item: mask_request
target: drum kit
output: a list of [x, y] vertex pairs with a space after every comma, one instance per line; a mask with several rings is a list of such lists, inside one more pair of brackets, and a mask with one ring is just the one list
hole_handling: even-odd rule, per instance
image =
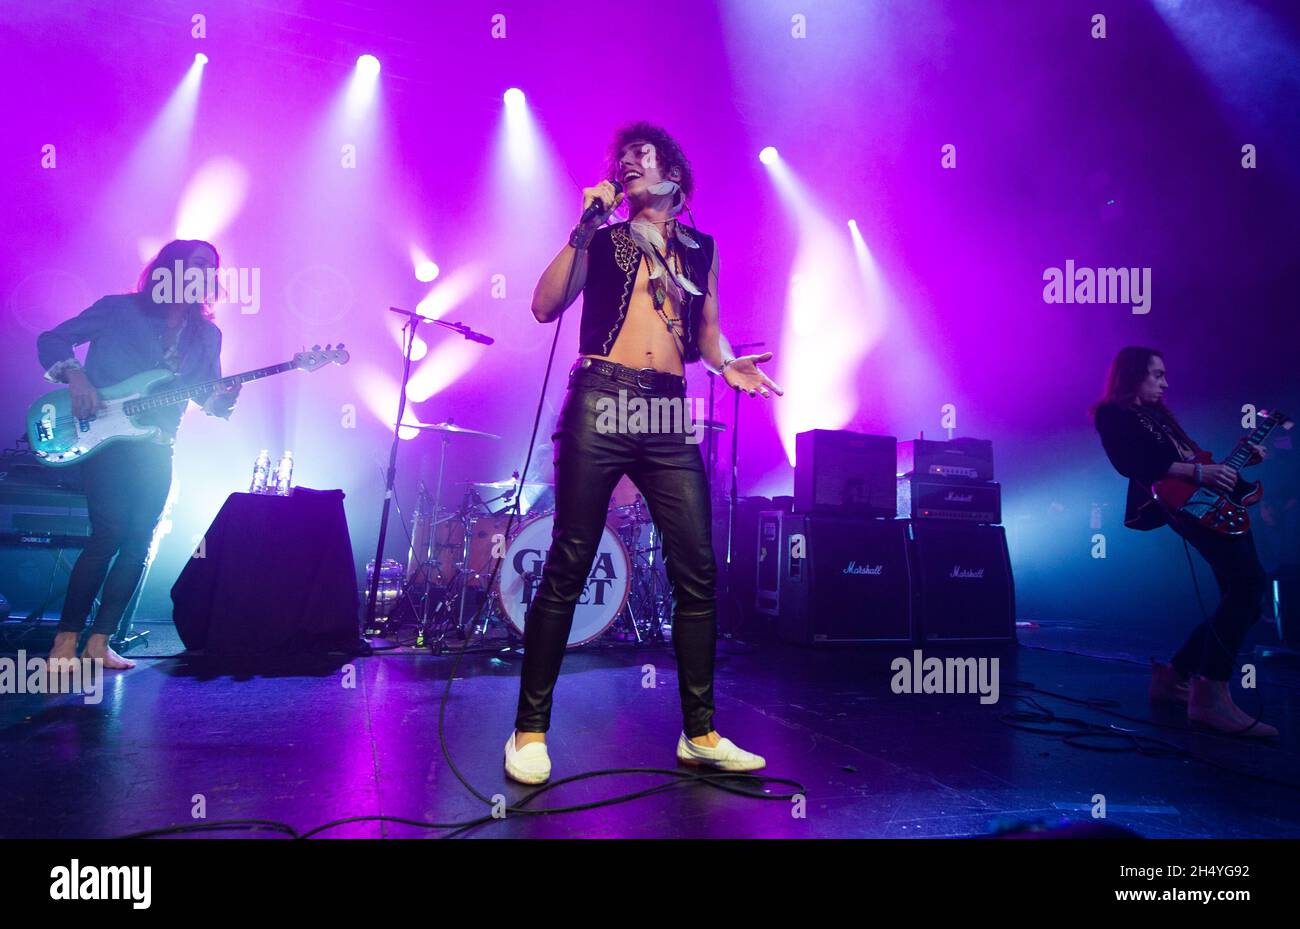
[[[538, 588], [554, 525], [554, 483], [521, 479], [517, 472], [505, 480], [461, 482], [459, 500], [453, 507], [442, 504], [447, 443], [456, 436], [496, 440], [499, 436], [444, 423], [414, 427], [439, 436], [443, 442], [437, 481], [432, 494], [421, 484], [409, 534], [410, 544], [406, 565], [386, 558], [379, 570], [376, 616], [366, 634], [403, 640], [402, 630], [414, 627], [413, 645], [441, 651], [450, 640], [487, 639], [494, 626], [511, 638], [522, 640], [526, 611]], [[664, 565], [661, 541], [645, 500], [626, 476], [620, 480], [610, 500], [606, 522], [584, 590], [577, 605], [567, 647], [574, 648], [598, 641], [635, 643], [666, 642], [671, 629], [671, 592]], [[549, 446], [538, 446], [540, 460], [550, 460]], [[368, 582], [374, 586], [374, 562], [368, 566]]]

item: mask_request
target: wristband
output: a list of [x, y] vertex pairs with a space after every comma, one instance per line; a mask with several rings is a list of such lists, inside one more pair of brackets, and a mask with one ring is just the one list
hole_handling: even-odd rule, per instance
[[586, 249], [595, 234], [595, 230], [583, 224], [579, 223], [573, 229], [569, 238], [569, 244], [577, 250], [581, 250]]
[[1198, 463], [1195, 466], [1195, 480], [1197, 484], [1203, 484], [1203, 468], [1202, 464]]

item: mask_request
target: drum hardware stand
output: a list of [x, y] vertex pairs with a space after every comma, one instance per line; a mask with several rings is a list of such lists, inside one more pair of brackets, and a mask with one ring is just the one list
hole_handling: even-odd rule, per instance
[[[400, 432], [407, 402], [407, 389], [410, 378], [413, 346], [419, 322], [428, 322], [454, 331], [471, 340], [486, 344], [492, 344], [494, 340], [472, 330], [463, 324], [434, 319], [417, 313], [390, 306], [389, 311], [407, 317], [403, 325], [404, 343], [403, 373], [399, 389], [399, 402], [386, 474], [385, 489], [375, 557], [375, 575], [370, 587], [363, 629], [373, 629], [379, 586], [378, 579], [382, 567], [388, 523], [394, 492], [398, 451], [400, 444]], [[436, 525], [437, 516], [436, 511], [434, 515]]]

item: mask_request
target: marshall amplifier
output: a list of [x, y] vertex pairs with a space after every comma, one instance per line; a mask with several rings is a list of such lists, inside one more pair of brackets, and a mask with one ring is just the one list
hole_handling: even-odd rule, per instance
[[796, 435], [794, 494], [794, 511], [800, 513], [821, 513], [875, 517], [893, 517], [895, 513], [895, 466], [897, 455], [897, 441], [894, 437], [869, 435], [845, 431], [813, 430]]
[[31, 455], [19, 453], [0, 456], [0, 592], [15, 613], [30, 617], [57, 608], [63, 597], [72, 563], [88, 539], [90, 530], [87, 502], [82, 488], [80, 467], [54, 469], [40, 463]]
[[923, 643], [968, 640], [1015, 642], [1014, 587], [1003, 527], [928, 520], [898, 521], [906, 527], [913, 575], [914, 605], [917, 624]]
[[916, 475], [897, 478], [897, 514], [899, 518], [962, 520], [975, 523], [996, 524], [1001, 523], [1000, 485], [994, 482], [976, 483], [952, 479], [934, 478]]
[[[766, 592], [769, 612], [775, 605], [775, 632], [781, 640], [803, 644], [837, 644], [906, 643], [914, 640], [911, 607], [911, 584], [904, 527], [900, 521], [850, 518], [812, 514], [764, 513], [760, 523], [760, 553], [760, 601]], [[762, 591], [764, 583], [775, 583], [775, 593]]]
[[956, 478], [973, 481], [987, 482], [993, 480], [992, 441], [969, 438], [959, 438], [946, 441], [937, 441], [921, 439], [903, 441], [898, 444], [896, 474]]

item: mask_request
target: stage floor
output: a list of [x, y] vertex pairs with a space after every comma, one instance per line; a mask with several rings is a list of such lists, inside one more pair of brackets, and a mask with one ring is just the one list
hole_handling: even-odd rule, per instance
[[[1265, 717], [1283, 730], [1280, 745], [1258, 744], [1190, 730], [1178, 710], [1151, 709], [1146, 698], [1147, 669], [1136, 661], [1076, 653], [1089, 650], [1066, 629], [1022, 632], [1021, 646], [960, 652], [1000, 658], [1000, 700], [983, 706], [977, 694], [894, 694], [889, 663], [906, 649], [814, 651], [766, 643], [747, 649], [720, 644], [716, 689], [718, 730], [769, 760], [765, 774], [798, 780], [807, 790], [802, 818], [789, 800], [758, 800], [691, 783], [618, 805], [553, 816], [510, 815], [459, 834], [486, 837], [931, 837], [984, 835], [1000, 820], [1089, 821], [1095, 795], [1105, 795], [1108, 822], [1150, 837], [1300, 837], [1300, 794], [1277, 780], [1300, 785], [1300, 675], [1261, 663], [1261, 689], [1238, 699], [1249, 710], [1262, 694]], [[345, 817], [379, 815], [458, 823], [490, 812], [458, 782], [439, 749], [438, 710], [452, 660], [407, 650], [354, 660], [355, 686], [345, 686], [344, 658], [219, 667], [199, 657], [140, 657], [136, 670], [107, 675], [103, 702], [92, 706], [73, 696], [6, 695], [0, 702], [0, 793], [4, 795], [3, 837], [108, 837], [197, 822], [191, 811], [202, 801], [207, 820], [276, 819], [302, 831]], [[674, 662], [668, 648], [617, 647], [571, 653], [563, 669], [549, 741], [556, 779], [605, 767], [676, 767], [673, 751], [680, 727]], [[447, 708], [447, 744], [461, 773], [482, 793], [516, 802], [531, 790], [504, 778], [501, 759], [517, 696], [518, 659], [479, 654], [463, 659]], [[1025, 709], [1026, 685], [1084, 700], [1114, 700], [1115, 707], [1086, 706], [1041, 694], [1032, 699], [1053, 713], [1116, 728], [1101, 752], [1071, 746], [1058, 737], [1015, 730], [1001, 717]], [[569, 783], [536, 799], [535, 807], [582, 804], [668, 782], [664, 775], [628, 774]], [[340, 826], [330, 836], [437, 837], [449, 831], [373, 822]], [[167, 652], [175, 632], [158, 625], [148, 654]], [[1125, 731], [1145, 736], [1141, 753], [1122, 743]]]

